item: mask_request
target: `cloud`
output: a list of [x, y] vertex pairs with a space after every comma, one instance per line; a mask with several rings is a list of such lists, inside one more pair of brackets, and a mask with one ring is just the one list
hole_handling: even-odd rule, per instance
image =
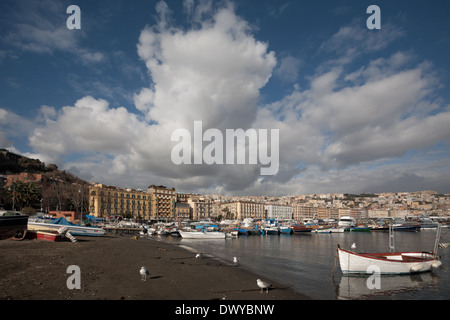
[[[186, 0], [184, 6], [190, 25], [186, 27], [177, 26], [169, 7], [164, 1], [156, 4], [157, 22], [142, 28], [137, 45], [137, 52], [149, 75], [150, 83], [133, 94], [134, 109], [110, 106], [108, 101], [87, 95], [71, 105], [59, 109], [43, 106], [39, 115], [39, 125], [29, 134], [29, 142], [36, 153], [61, 160], [74, 153], [78, 159], [66, 162], [65, 166], [93, 180], [120, 186], [143, 187], [151, 183], [176, 186], [177, 190], [207, 192], [266, 194], [281, 194], [323, 192], [358, 192], [378, 190], [396, 177], [418, 185], [428, 185], [436, 180], [441, 187], [447, 186], [431, 169], [424, 170], [410, 161], [405, 165], [392, 163], [393, 159], [405, 162], [411, 153], [431, 151], [435, 146], [450, 138], [450, 108], [434, 95], [439, 82], [430, 63], [418, 61], [411, 52], [386, 53], [385, 49], [403, 34], [402, 30], [388, 24], [382, 26], [389, 34], [369, 34], [352, 24], [341, 28], [319, 47], [324, 58], [312, 75], [300, 74], [300, 59], [285, 54], [279, 61], [266, 42], [257, 40], [250, 25], [236, 14], [232, 4], [225, 2], [222, 6], [213, 7], [210, 1], [195, 2]], [[280, 129], [280, 168], [275, 176], [260, 176], [259, 165], [174, 165], [170, 156], [175, 143], [170, 139], [173, 131], [181, 128], [193, 133], [193, 123], [202, 120], [203, 130], [214, 128], [221, 130], [243, 128]], [[278, 101], [261, 106], [260, 92], [272, 78], [293, 83], [301, 77], [309, 80], [309, 84], [301, 88], [294, 84], [292, 92]], [[442, 153], [429, 161], [438, 167], [439, 160], [448, 160], [448, 154]], [[356, 57], [365, 61], [355, 65]], [[412, 176], [408, 170], [417, 170]], [[438, 171], [445, 172], [440, 165]]]
[[[233, 128], [249, 128], [256, 118], [259, 100], [259, 91], [268, 81], [276, 64], [274, 52], [268, 51], [268, 45], [253, 38], [247, 23], [235, 14], [233, 6], [229, 4], [209, 13], [203, 22], [202, 27], [188, 30], [175, 26], [171, 19], [170, 10], [164, 2], [159, 2], [156, 7], [159, 17], [155, 25], [145, 27], [141, 32], [137, 48], [139, 56], [145, 63], [152, 81], [149, 87], [143, 88], [134, 95], [135, 108], [143, 115], [135, 114], [122, 107], [116, 108], [110, 107], [107, 101], [88, 96], [76, 101], [74, 105], [63, 107], [56, 116], [48, 109], [42, 110], [51, 116], [46, 119], [44, 125], [35, 129], [29, 140], [32, 147], [38, 152], [53, 155], [56, 159], [69, 153], [104, 154], [110, 156], [98, 157], [89, 170], [100, 169], [94, 176], [113, 174], [117, 177], [136, 177], [142, 174], [132, 172], [146, 172], [157, 179], [177, 181], [183, 179], [196, 186], [201, 186], [222, 183], [230, 188], [244, 188], [259, 175], [257, 168], [243, 165], [235, 167], [231, 166], [206, 167], [200, 166], [175, 166], [170, 157], [172, 147], [171, 134], [175, 129], [184, 128], [192, 131], [194, 120], [202, 120], [204, 129], [213, 128], [223, 130]], [[89, 168], [80, 160], [80, 166], [70, 162], [70, 167]], [[202, 16], [206, 16], [207, 11], [196, 9], [202, 11]]]
[[289, 83], [293, 83], [297, 82], [299, 74], [299, 69], [302, 63], [300, 59], [290, 55], [285, 55], [287, 56], [282, 57], [279, 64], [275, 70], [274, 75], [279, 78], [282, 82]]
[[8, 18], [7, 29], [1, 38], [7, 45], [17, 48], [25, 52], [30, 52], [42, 54], [52, 54], [57, 51], [72, 53], [77, 59], [77, 61], [83, 64], [89, 64], [101, 62], [105, 60], [105, 55], [101, 53], [82, 46], [82, 39], [86, 38], [86, 34], [83, 30], [69, 30], [66, 25], [66, 20], [70, 16], [66, 14], [66, 7], [64, 7], [62, 2], [53, 0], [44, 0], [42, 1], [26, 1], [15, 3], [11, 14]]

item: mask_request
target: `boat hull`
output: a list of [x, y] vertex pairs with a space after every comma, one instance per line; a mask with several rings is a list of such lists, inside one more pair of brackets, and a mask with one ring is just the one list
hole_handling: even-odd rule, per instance
[[311, 233], [311, 230], [313, 229], [303, 226], [294, 226], [293, 229], [294, 234], [300, 234], [307, 233]]
[[92, 227], [86, 227], [70, 225], [65, 225], [45, 223], [33, 222], [28, 222], [28, 230], [39, 231], [56, 231], [63, 227], [68, 227], [70, 233], [74, 236], [102, 236], [106, 234], [106, 231], [100, 228]]
[[[440, 266], [440, 261], [430, 253], [422, 252], [407, 252], [387, 253], [357, 254], [353, 252], [342, 249], [338, 247], [338, 252], [341, 271], [345, 274], [373, 274], [375, 270], [381, 274], [408, 274], [428, 271], [439, 266]], [[375, 265], [376, 269], [372, 269]]]
[[179, 232], [182, 238], [187, 239], [225, 239], [226, 235], [222, 232], [209, 232], [185, 231], [179, 230]]
[[12, 239], [16, 240], [20, 240], [24, 238], [26, 234], [27, 230], [28, 216], [22, 215], [14, 215], [10, 216], [0, 216], [0, 240]]

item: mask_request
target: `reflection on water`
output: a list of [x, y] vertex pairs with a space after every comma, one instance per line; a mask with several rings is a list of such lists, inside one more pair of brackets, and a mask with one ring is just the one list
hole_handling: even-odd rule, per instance
[[[409, 276], [382, 276], [380, 289], [369, 290], [366, 285], [367, 277], [361, 277], [343, 276], [336, 258], [337, 243], [348, 250], [353, 242], [357, 245], [356, 252], [388, 252], [388, 232], [346, 232], [331, 234], [241, 236], [237, 238], [221, 240], [192, 240], [167, 238], [167, 240], [217, 258], [224, 263], [232, 265], [232, 259], [235, 255], [239, 258], [241, 267], [251, 270], [262, 277], [276, 281], [289, 287], [314, 299], [450, 299], [449, 249], [439, 250], [443, 266], [435, 271]], [[395, 232], [395, 246], [397, 251], [432, 251], [436, 233], [430, 230], [417, 232]], [[336, 262], [336, 267], [333, 273], [333, 267]]]
[[385, 299], [390, 297], [395, 294], [407, 294], [425, 288], [435, 287], [440, 279], [432, 272], [427, 272], [425, 273], [409, 275], [385, 276], [383, 275], [380, 279], [380, 284], [379, 288], [368, 289], [372, 287], [366, 283], [371, 280], [369, 276], [350, 276], [346, 275], [341, 277], [340, 283], [336, 285], [336, 295], [338, 299]]

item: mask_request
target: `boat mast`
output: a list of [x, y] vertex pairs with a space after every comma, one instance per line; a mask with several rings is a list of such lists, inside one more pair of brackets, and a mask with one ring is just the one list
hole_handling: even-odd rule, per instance
[[437, 253], [439, 245], [441, 229], [441, 225], [442, 224], [438, 223], [436, 232], [436, 236], [435, 241], [433, 253], [435, 258], [437, 258]]
[[391, 223], [389, 227], [389, 248], [391, 253], [394, 253], [395, 251], [394, 239], [393, 224]]

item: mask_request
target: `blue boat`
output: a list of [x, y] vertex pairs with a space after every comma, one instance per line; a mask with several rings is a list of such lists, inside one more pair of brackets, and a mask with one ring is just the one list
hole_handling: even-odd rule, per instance
[[247, 229], [243, 229], [237, 228], [234, 230], [238, 231], [238, 235], [249, 235], [249, 230]]
[[280, 234], [291, 234], [292, 232], [292, 228], [290, 227], [280, 227], [279, 230], [280, 230]]

